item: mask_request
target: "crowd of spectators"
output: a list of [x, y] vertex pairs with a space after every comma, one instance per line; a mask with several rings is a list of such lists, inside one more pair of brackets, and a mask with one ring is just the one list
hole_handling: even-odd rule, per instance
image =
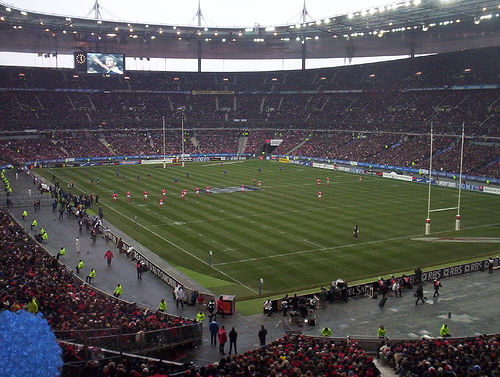
[[379, 376], [380, 372], [373, 363], [373, 358], [369, 357], [357, 344], [356, 341], [345, 341], [334, 343], [331, 339], [314, 338], [301, 335], [285, 335], [284, 337], [274, 341], [264, 347], [239, 355], [227, 356], [219, 362], [207, 365], [192, 373], [192, 375], [203, 377], [215, 376], [288, 376], [293, 377], [308, 376], [343, 376], [374, 377]]
[[304, 127], [343, 127], [350, 124], [357, 124], [372, 130], [375, 125], [381, 126], [425, 124], [431, 121], [437, 124], [460, 124], [464, 121], [468, 127], [481, 127], [483, 133], [488, 133], [490, 128], [499, 123], [500, 113], [495, 105], [500, 97], [496, 90], [466, 90], [454, 91], [449, 90], [438, 92], [430, 91], [402, 92], [313, 94], [242, 94], [221, 96], [203, 95], [143, 93], [136, 95], [129, 93], [118, 94], [41, 92], [37, 93], [9, 92], [3, 94], [0, 101], [1, 129], [14, 130], [20, 126], [38, 129], [93, 129], [105, 126], [113, 128], [161, 127], [163, 117], [174, 120], [175, 125], [180, 126], [180, 118], [177, 108], [183, 107], [185, 125], [195, 128], [228, 126], [239, 127], [238, 120], [245, 119], [251, 127], [263, 124], [279, 128]]
[[379, 353], [383, 363], [389, 365], [395, 369], [397, 374], [401, 377], [464, 376], [472, 377], [489, 376], [496, 376], [500, 374], [500, 363], [498, 357], [500, 350], [500, 338], [496, 336], [483, 336], [475, 338], [453, 339], [454, 338], [426, 340], [389, 342], [381, 346]]
[[[285, 140], [274, 152], [285, 154], [297, 148], [292, 154], [310, 157], [321, 157], [400, 166], [428, 168], [428, 123], [433, 122], [439, 134], [446, 135], [436, 139], [434, 149], [436, 169], [457, 172], [456, 162], [460, 151], [456, 141], [464, 122], [467, 137], [479, 137], [466, 142], [464, 173], [498, 177], [498, 143], [480, 137], [500, 137], [500, 93], [493, 89], [452, 90], [452, 85], [492, 84], [498, 82], [499, 48], [479, 49], [382, 63], [313, 70], [255, 73], [189, 73], [133, 72], [117, 77], [77, 74], [69, 70], [8, 67], [0, 68], [0, 80], [6, 89], [0, 97], [0, 128], [7, 132], [26, 128], [26, 133], [13, 135], [1, 147], [4, 158], [14, 162], [55, 158], [100, 157], [118, 155], [150, 155], [163, 153], [162, 117], [166, 119], [167, 132], [165, 154], [181, 153], [182, 145], [178, 130], [183, 118], [185, 128], [184, 153], [261, 153], [266, 139], [279, 138]], [[237, 135], [242, 130], [249, 130], [245, 150]], [[412, 90], [434, 87], [441, 90]]]
[[[286, 127], [296, 124], [320, 127], [326, 123], [340, 124], [358, 122], [366, 125], [409, 124], [429, 122], [472, 125], [490, 127], [498, 125], [500, 114], [498, 110], [498, 90], [450, 90], [455, 86], [474, 84], [494, 84], [498, 82], [498, 48], [486, 48], [398, 61], [315, 70], [256, 73], [190, 73], [130, 72], [123, 76], [103, 77], [94, 75], [76, 74], [70, 70], [58, 69], [5, 67], [0, 69], [0, 79], [5, 90], [0, 98], [0, 118], [3, 129], [16, 129], [20, 125], [38, 129], [71, 128], [93, 128], [102, 125], [146, 127], [159, 126], [163, 116], [169, 119], [175, 115], [179, 108], [183, 108], [186, 122], [192, 126], [201, 123], [221, 124], [243, 119]], [[412, 90], [439, 86], [443, 90]], [[324, 93], [329, 90], [342, 92]]]
[[236, 130], [211, 130], [209, 131], [201, 130], [196, 132], [196, 139], [198, 142], [200, 153], [205, 154], [230, 153], [237, 153], [238, 149], [239, 141], [239, 132]]
[[129, 71], [124, 75], [105, 77], [98, 75], [75, 74], [74, 70], [64, 69], [54, 70], [46, 68], [46, 74], [40, 76], [37, 69], [25, 68], [8, 68], [0, 70], [0, 82], [11, 88], [37, 88], [54, 89], [58, 88], [110, 90], [201, 91], [245, 91], [318, 90], [335, 89], [339, 90], [360, 89], [368, 90], [376, 88], [390, 89], [403, 88], [441, 87], [451, 85], [493, 84], [498, 82], [500, 60], [498, 47], [468, 50], [393, 61], [332, 68], [313, 69], [305, 71], [286, 71], [255, 73], [205, 73], [201, 74], [194, 72], [153, 72]]
[[80, 281], [70, 272], [63, 268], [55, 258], [51, 256], [25, 234], [22, 228], [13, 221], [7, 213], [0, 210], [0, 310], [26, 308], [33, 299], [37, 302], [37, 311], [41, 311], [54, 331], [64, 331], [118, 328], [124, 333], [136, 333], [141, 330], [146, 331], [182, 326], [192, 323], [191, 320], [152, 311], [105, 295]]
[[[271, 153], [296, 156], [323, 158], [382, 164], [401, 167], [428, 169], [429, 161], [430, 137], [421, 130], [418, 134], [413, 128], [410, 133], [400, 132], [376, 132], [319, 130], [314, 131], [279, 129], [259, 129], [242, 132], [232, 129], [203, 129], [185, 130], [184, 137], [184, 152], [193, 154], [240, 153], [261, 154], [268, 139], [280, 139], [284, 141]], [[145, 155], [163, 155], [163, 131], [157, 130], [132, 130], [65, 132], [55, 132], [48, 135], [44, 134], [33, 137], [9, 139], [0, 147], [5, 151], [4, 156], [18, 163], [34, 160], [75, 157], [93, 157]], [[463, 173], [468, 174], [496, 178], [500, 176], [498, 161], [500, 157], [500, 145], [482, 137], [469, 136], [464, 145]], [[458, 174], [460, 170], [461, 136], [459, 128], [439, 128], [433, 139], [433, 169]], [[165, 134], [165, 151], [166, 155], [182, 153], [181, 130], [168, 129]], [[246, 143], [241, 139], [242, 135], [246, 136]]]
[[288, 376], [292, 377], [307, 376], [340, 376], [373, 377], [380, 376], [380, 372], [376, 367], [372, 358], [361, 349], [355, 340], [334, 341], [326, 338], [315, 338], [302, 335], [285, 335], [285, 336], [257, 349], [243, 353], [224, 357], [219, 361], [201, 367], [167, 364], [163, 362], [123, 356], [119, 357], [113, 357], [98, 348], [91, 348], [74, 345], [62, 344], [65, 365], [63, 371], [68, 372], [74, 372], [73, 376], [80, 377], [88, 375], [145, 377], [150, 376], [163, 376], [185, 370], [181, 375], [197, 377], [238, 376]]

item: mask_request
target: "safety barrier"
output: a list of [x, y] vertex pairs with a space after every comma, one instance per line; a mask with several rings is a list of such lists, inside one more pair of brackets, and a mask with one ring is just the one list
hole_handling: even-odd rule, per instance
[[170, 327], [162, 329], [150, 331], [141, 331], [128, 333], [123, 331], [119, 328], [110, 328], [86, 330], [75, 330], [53, 331], [57, 339], [86, 346], [90, 346], [104, 348], [122, 353], [125, 352], [136, 354], [140, 354], [155, 351], [159, 349], [171, 348], [180, 345], [200, 342], [202, 335], [202, 325], [197, 323], [187, 325]]

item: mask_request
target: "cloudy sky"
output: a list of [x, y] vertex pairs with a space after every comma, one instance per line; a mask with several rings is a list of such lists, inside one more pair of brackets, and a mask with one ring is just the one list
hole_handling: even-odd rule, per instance
[[[301, 13], [304, 0], [201, 0], [201, 7], [205, 22], [201, 22], [205, 26], [253, 26], [257, 23], [261, 25], [269, 25], [292, 24], [301, 20]], [[198, 7], [198, 0], [100, 0], [102, 18], [136, 22], [187, 25], [196, 25], [195, 15]], [[94, 4], [95, 0], [6, 0], [6, 4], [27, 10], [32, 10], [61, 15], [86, 17]], [[379, 5], [394, 3], [396, 0], [306, 0], [306, 7], [311, 19], [318, 19], [347, 13], [351, 11], [366, 9]]]

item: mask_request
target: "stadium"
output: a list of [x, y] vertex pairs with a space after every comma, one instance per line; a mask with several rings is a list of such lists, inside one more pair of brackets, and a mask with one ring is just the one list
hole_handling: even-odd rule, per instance
[[247, 26], [216, 26], [205, 21], [207, 12], [200, 1], [191, 24], [120, 21], [96, 0], [87, 16], [61, 15], [0, 2], [0, 154], [3, 188], [0, 198], [0, 355], [0, 376], [380, 376], [500, 376], [499, 348], [500, 186], [500, 3], [487, 0], [418, 0], [380, 3], [331, 14], [314, 6], [306, 0], [292, 22]]

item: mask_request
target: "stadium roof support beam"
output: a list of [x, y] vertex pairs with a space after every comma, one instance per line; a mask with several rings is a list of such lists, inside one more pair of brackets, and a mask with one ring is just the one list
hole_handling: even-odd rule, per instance
[[304, 70], [306, 69], [306, 42], [304, 38], [302, 41], [302, 45], [301, 62], [301, 69]]
[[197, 70], [199, 74], [201, 72], [202, 64], [201, 66], [202, 50], [202, 45], [200, 40], [198, 40], [197, 43]]

